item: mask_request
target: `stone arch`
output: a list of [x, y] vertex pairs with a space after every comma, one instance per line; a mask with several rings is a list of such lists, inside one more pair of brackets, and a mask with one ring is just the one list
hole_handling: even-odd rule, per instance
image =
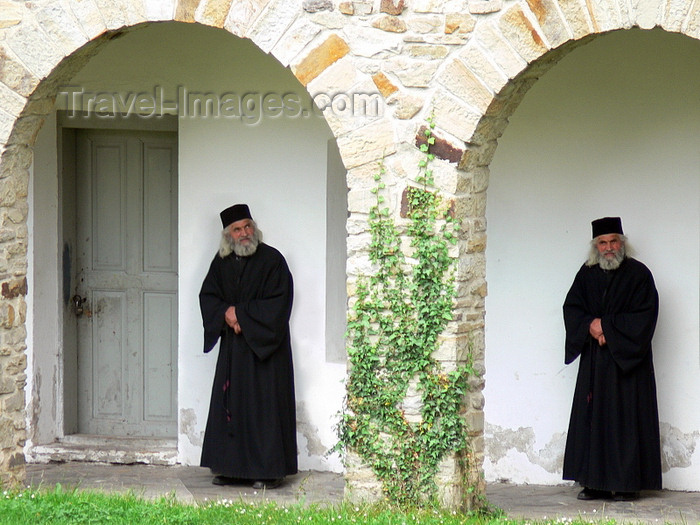
[[[28, 205], [27, 201], [33, 145], [46, 116], [53, 110], [58, 88], [72, 77], [109, 41], [151, 22], [175, 21], [194, 22], [225, 29], [237, 36], [244, 35], [268, 53], [275, 38], [266, 41], [261, 28], [268, 28], [266, 34], [279, 34], [269, 28], [279, 21], [281, 11], [285, 11], [284, 21], [296, 19], [301, 7], [283, 2], [272, 2], [234, 13], [238, 16], [227, 17], [234, 2], [180, 2], [175, 6], [167, 1], [158, 6], [148, 6], [141, 2], [75, 2], [70, 6], [57, 5], [38, 7], [28, 4], [14, 8], [4, 16], [0, 30], [8, 27], [12, 34], [0, 48], [0, 183], [2, 187], [0, 201], [2, 272], [1, 327], [2, 337], [0, 388], [2, 411], [0, 418], [0, 481], [11, 483], [22, 481], [24, 474], [24, 457], [22, 449], [26, 439], [24, 388], [26, 384], [26, 343], [27, 289]], [[292, 28], [289, 38], [297, 39], [302, 47], [315, 33], [298, 35]]]
[[[465, 233], [460, 249], [460, 272], [458, 278], [463, 285], [460, 291], [459, 303], [466, 311], [458, 317], [467, 327], [455, 327], [455, 333], [471, 332], [474, 348], [474, 357], [479, 368], [484, 362], [484, 299], [486, 295], [485, 250], [487, 233], [485, 207], [490, 165], [497, 147], [497, 142], [508, 124], [508, 120], [532, 85], [564, 56], [576, 48], [608, 32], [633, 28], [650, 29], [658, 27], [670, 32], [678, 32], [696, 40], [700, 38], [700, 10], [690, 2], [678, 2], [671, 6], [659, 2], [631, 7], [624, 2], [609, 2], [565, 5], [553, 2], [524, 1], [516, 3], [475, 28], [473, 40], [463, 46], [457, 56], [447, 59], [433, 82], [434, 91], [427, 104], [435, 114], [437, 145], [436, 155], [455, 166], [456, 180], [444, 176], [442, 190], [454, 197]], [[475, 384], [465, 408], [476, 446], [473, 451], [479, 466], [483, 460], [483, 397], [480, 392], [484, 384]], [[456, 338], [453, 356], [458, 356], [460, 341]]]

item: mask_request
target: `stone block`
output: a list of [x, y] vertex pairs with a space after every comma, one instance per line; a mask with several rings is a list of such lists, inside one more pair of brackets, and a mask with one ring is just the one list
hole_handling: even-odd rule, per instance
[[393, 113], [394, 117], [400, 120], [410, 120], [421, 110], [424, 104], [424, 100], [419, 96], [408, 93], [398, 92], [387, 99], [387, 104], [393, 106]]
[[28, 97], [35, 89], [39, 83], [39, 78], [30, 71], [17, 59], [16, 55], [0, 41], [0, 75], [3, 80], [3, 84], [5, 85], [22, 97]]
[[73, 14], [65, 10], [61, 4], [54, 2], [45, 6], [34, 14], [41, 27], [59, 46], [65, 55], [70, 54], [83, 45], [88, 41], [88, 37], [83, 28]]
[[291, 62], [320, 31], [320, 27], [306, 18], [298, 18], [292, 25], [271, 50], [271, 54], [277, 58], [283, 66], [288, 66]]
[[9, 304], [0, 304], [0, 326], [4, 328], [11, 328], [14, 326], [15, 318], [15, 311], [13, 306]]
[[341, 37], [336, 34], [332, 34], [322, 43], [317, 47], [311, 51], [298, 63], [292, 66], [292, 71], [302, 84], [305, 86], [319, 75], [332, 64], [349, 53], [350, 48], [347, 43]]
[[[17, 389], [16, 384], [16, 380], [7, 374], [3, 373], [0, 377], [0, 395], [5, 395], [14, 393]], [[4, 365], [2, 369], [4, 372]]]
[[90, 41], [106, 31], [107, 27], [98, 7], [95, 3], [90, 0], [68, 0], [67, 5], [83, 29], [84, 33]]
[[4, 369], [5, 373], [9, 376], [16, 377], [23, 375], [26, 369], [27, 362], [27, 358], [25, 354], [22, 354], [7, 360], [5, 364]]
[[343, 33], [350, 44], [353, 55], [360, 57], [375, 58], [385, 56], [394, 56], [400, 54], [402, 49], [402, 35], [383, 31], [375, 27], [371, 27], [352, 25], [348, 25], [343, 28]]
[[352, 2], [354, 14], [360, 16], [366, 16], [372, 14], [374, 11], [374, 2], [371, 0], [358, 0]]
[[458, 100], [448, 92], [444, 90], [439, 90], [435, 93], [432, 104], [435, 119], [434, 121], [438, 129], [441, 129], [453, 135], [460, 140], [466, 143], [470, 142], [472, 136], [478, 124], [481, 117], [480, 113], [460, 100]]
[[424, 15], [422, 16], [414, 16], [406, 18], [406, 26], [409, 31], [420, 34], [444, 32], [444, 17], [436, 15]]
[[441, 66], [440, 61], [412, 59], [404, 56], [400, 56], [389, 60], [384, 63], [384, 69], [388, 72], [393, 73], [401, 82], [406, 87], [429, 87], [437, 70]]
[[190, 23], [195, 21], [195, 14], [201, 0], [176, 0], [175, 13], [174, 19], [178, 21], [186, 22], [190, 22]]
[[13, 299], [20, 296], [25, 296], [27, 293], [27, 281], [25, 277], [20, 279], [15, 279], [3, 282], [1, 288], [2, 297], [6, 299]]
[[3, 413], [10, 414], [8, 413], [17, 412], [21, 413], [25, 406], [25, 396], [23, 390], [19, 390], [14, 393], [8, 396], [4, 396], [1, 401]]
[[386, 13], [390, 15], [400, 15], [404, 10], [406, 6], [405, 4], [405, 0], [381, 0], [380, 9], [381, 12]]
[[33, 144], [40, 129], [45, 119], [45, 116], [30, 115], [25, 117], [21, 117], [14, 121], [14, 125], [10, 136], [6, 142], [7, 145], [19, 144], [26, 145]]
[[696, 2], [687, 19], [686, 32], [688, 35], [697, 39], [700, 39], [700, 5]]
[[339, 137], [337, 142], [346, 168], [350, 168], [372, 162], [376, 162], [385, 157], [394, 153], [396, 149], [396, 143], [392, 124], [388, 119], [384, 119]]
[[383, 97], [387, 98], [398, 90], [399, 88], [389, 80], [387, 76], [383, 72], [379, 72], [372, 76], [372, 80], [379, 90]]
[[460, 12], [456, 13], [446, 13], [445, 19], [444, 32], [447, 34], [451, 34], [455, 33], [462, 34], [471, 33], [474, 29], [476, 25], [476, 19], [468, 13], [463, 13]]
[[482, 48], [488, 51], [488, 56], [496, 65], [502, 69], [508, 78], [513, 78], [526, 68], [527, 62], [519, 55], [515, 53], [511, 47], [505, 40], [502, 34], [489, 22], [478, 24], [474, 31], [474, 37], [478, 41]]
[[175, 7], [178, 0], [143, 0], [145, 17], [150, 21], [157, 21], [161, 20], [163, 21], [172, 20], [175, 12]]
[[304, 18], [309, 20], [322, 29], [323, 28], [340, 31], [347, 27], [349, 27], [347, 17], [338, 10], [334, 10], [332, 11], [320, 11]]
[[231, 10], [232, 0], [203, 0], [196, 6], [189, 6], [189, 10], [194, 7], [194, 18], [197, 22], [215, 27], [223, 27], [228, 17], [229, 11]]
[[13, 26], [19, 24], [22, 20], [24, 12], [21, 5], [16, 2], [5, 1], [0, 2], [0, 29]]
[[594, 2], [586, 2], [591, 16], [593, 28], [595, 33], [601, 33], [615, 29], [620, 25], [620, 18], [618, 8], [619, 3], [615, 0], [598, 0]]
[[493, 99], [493, 94], [483, 82], [476, 76], [472, 70], [467, 67], [463, 61], [459, 59], [454, 59], [445, 68], [437, 80], [451, 92], [482, 113], [485, 113]]
[[[429, 152], [435, 155], [436, 157], [456, 164], [460, 161], [463, 154], [463, 150], [431, 131], [432, 138], [434, 139], [434, 143], [429, 146]], [[419, 149], [421, 145], [427, 144], [428, 137], [426, 136], [427, 126], [422, 126], [416, 135], [415, 144]]]
[[347, 15], [353, 15], [355, 12], [354, 6], [353, 2], [348, 1], [344, 1], [339, 3], [339, 10], [342, 14]]
[[235, 8], [231, 9], [223, 26], [232, 33], [238, 36], [245, 36], [250, 26], [259, 15], [268, 3], [268, 0], [245, 0], [236, 2]]
[[6, 33], [6, 45], [12, 49], [18, 60], [38, 77], [43, 78], [47, 76], [63, 58], [64, 54], [56, 47], [55, 43], [47, 39], [47, 35], [33, 22], [26, 21], [19, 25], [8, 29]]
[[499, 11], [503, 8], [503, 0], [469, 0], [468, 5], [470, 14], [486, 14], [493, 13]]
[[465, 421], [470, 431], [470, 432], [474, 432], [483, 433], [484, 429], [484, 415], [483, 411], [471, 411], [465, 415]]
[[131, 16], [134, 15], [133, 11], [134, 7], [132, 3], [127, 1], [122, 2], [111, 0], [93, 0], [99, 10], [107, 28], [112, 30], [125, 27], [133, 23], [144, 20], [142, 16], [140, 20], [131, 20]]
[[449, 48], [443, 45], [425, 44], [413, 44], [405, 47], [404, 51], [408, 56], [421, 59], [436, 60], [440, 60], [446, 57], [449, 53]]
[[[0, 142], [7, 143], [12, 132], [15, 120], [15, 117], [7, 113], [0, 112]], [[14, 194], [10, 189], [2, 188], [0, 190], [4, 194], [0, 198], [0, 202], [9, 202], [8, 199], [9, 194]]]
[[547, 39], [550, 47], [555, 48], [567, 41], [571, 39], [571, 35], [569, 34], [567, 25], [563, 23], [561, 16], [559, 15], [558, 4], [555, 0], [527, 0], [527, 4], [537, 20], [539, 25]]
[[687, 17], [691, 6], [691, 4], [685, 0], [669, 0], [666, 5], [665, 13], [660, 25], [666, 30], [672, 32], [680, 32]]
[[383, 31], [393, 33], [403, 33], [407, 31], [407, 27], [405, 22], [398, 17], [392, 16], [386, 15], [388, 16], [383, 16], [377, 19], [373, 20], [372, 26]]
[[665, 2], [660, 2], [656, 0], [632, 0], [630, 4], [632, 9], [625, 27], [629, 27], [637, 24], [640, 28], [649, 30], [655, 27], [659, 24], [663, 17], [664, 8], [666, 7]]
[[467, 0], [412, 0], [410, 3], [412, 10], [417, 13], [435, 13], [458, 12], [462, 12], [466, 11]]
[[559, 7], [575, 39], [580, 39], [594, 31], [592, 26], [589, 14], [583, 3], [579, 0], [558, 0]]
[[255, 42], [258, 47], [266, 53], [269, 53], [282, 36], [288, 30], [299, 15], [299, 6], [297, 2], [270, 2], [260, 15], [247, 30], [245, 36]]
[[334, 8], [333, 4], [331, 0], [304, 0], [302, 6], [305, 12], [311, 13], [315, 13], [321, 11], [332, 11]]
[[533, 62], [548, 51], [548, 47], [543, 37], [524, 12], [521, 4], [515, 4], [504, 13], [499, 20], [499, 28], [504, 36], [518, 53], [528, 62]]

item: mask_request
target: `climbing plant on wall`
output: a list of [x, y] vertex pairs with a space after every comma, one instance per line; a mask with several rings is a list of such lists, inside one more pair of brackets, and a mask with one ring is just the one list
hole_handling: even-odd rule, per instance
[[467, 445], [467, 430], [461, 413], [469, 375], [474, 372], [468, 362], [448, 372], [433, 356], [439, 344], [439, 337], [453, 316], [455, 294], [454, 277], [455, 259], [449, 255], [449, 247], [456, 242], [459, 226], [452, 216], [448, 204], [436, 190], [430, 164], [434, 157], [431, 153], [433, 122], [430, 118], [426, 129], [416, 186], [408, 187], [405, 193], [406, 224], [399, 230], [383, 198], [385, 167], [380, 163], [375, 179], [376, 202], [369, 211], [371, 239], [369, 254], [375, 273], [358, 278], [356, 296], [348, 321], [349, 376], [347, 382], [346, 409], [339, 425], [340, 446], [349, 447], [367, 463], [381, 482], [387, 501], [403, 505], [421, 505], [436, 502], [437, 488], [435, 478], [440, 462], [451, 453], [464, 451]]

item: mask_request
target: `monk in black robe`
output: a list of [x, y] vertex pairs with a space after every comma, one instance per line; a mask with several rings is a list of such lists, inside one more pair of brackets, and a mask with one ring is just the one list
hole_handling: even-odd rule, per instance
[[658, 315], [658, 295], [651, 272], [640, 262], [625, 255], [625, 239], [620, 218], [603, 218], [593, 222], [593, 239], [590, 260], [581, 267], [566, 298], [563, 309], [566, 332], [565, 363], [569, 364], [580, 356], [580, 361], [564, 457], [563, 478], [576, 481], [585, 488], [578, 495], [579, 499], [611, 498], [623, 501], [637, 499], [640, 490], [661, 489], [660, 441], [656, 390], [651, 343]]
[[204, 352], [208, 352], [221, 340], [201, 458], [201, 466], [210, 468], [215, 475], [213, 482], [217, 484], [231, 484], [251, 481], [256, 489], [277, 487], [285, 476], [297, 473], [297, 454], [295, 400], [289, 321], [292, 305], [293, 288], [292, 277], [284, 257], [275, 249], [261, 242], [260, 235], [246, 205], [235, 205], [223, 211], [221, 217], [224, 228], [220, 250], [212, 262], [199, 296], [204, 328]]

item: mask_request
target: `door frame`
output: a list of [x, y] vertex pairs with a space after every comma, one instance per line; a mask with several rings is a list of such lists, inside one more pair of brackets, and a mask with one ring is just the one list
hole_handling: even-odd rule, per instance
[[75, 284], [76, 270], [75, 266], [76, 250], [76, 134], [79, 129], [157, 131], [178, 132], [178, 119], [176, 115], [165, 115], [154, 118], [146, 118], [136, 115], [130, 115], [126, 117], [102, 116], [76, 111], [59, 111], [57, 113], [58, 179], [59, 197], [58, 201], [59, 233], [59, 284], [62, 308], [59, 314], [60, 339], [59, 352], [57, 407], [57, 414], [62, 415], [62, 425], [58, 427], [59, 440], [78, 433], [78, 373], [77, 328], [76, 318], [71, 309], [71, 299]]

